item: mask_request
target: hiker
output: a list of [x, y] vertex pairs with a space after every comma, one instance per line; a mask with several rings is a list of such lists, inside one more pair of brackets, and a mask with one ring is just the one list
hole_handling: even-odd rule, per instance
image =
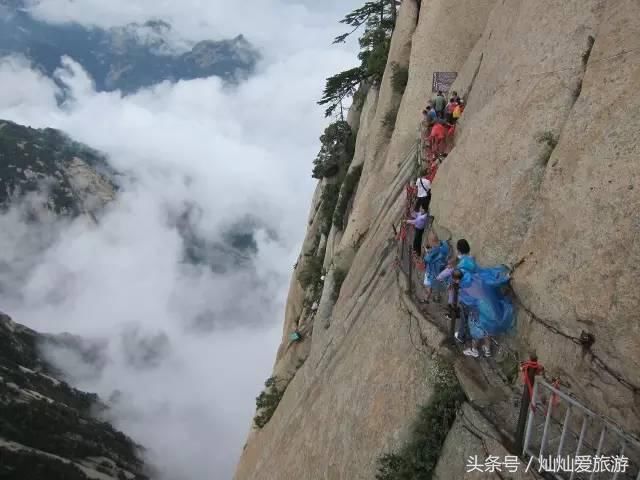
[[436, 121], [437, 117], [436, 113], [434, 109], [431, 104], [428, 104], [423, 112], [426, 121], [428, 126], [431, 126]]
[[458, 263], [457, 261], [457, 268], [463, 272], [461, 273], [470, 272], [474, 272], [477, 267], [475, 259], [470, 253], [470, 245], [466, 239], [459, 239], [456, 245]]
[[436, 96], [432, 102], [436, 113], [437, 117], [443, 119], [444, 117], [445, 110], [447, 103], [446, 99], [441, 91], [439, 89]]
[[[462, 274], [460, 282], [459, 297], [460, 311], [463, 317], [461, 325], [467, 327], [472, 340], [471, 346], [462, 352], [466, 355], [476, 358], [480, 356], [480, 348], [485, 357], [491, 357], [491, 337], [504, 333], [513, 327], [513, 308], [510, 298], [502, 291], [509, 281], [508, 267], [501, 266], [482, 268], [478, 266], [473, 256], [470, 255], [470, 247], [466, 240], [462, 239], [457, 242], [458, 258], [458, 268]], [[456, 330], [461, 333], [461, 328]]]
[[455, 100], [455, 102], [459, 104], [461, 101], [461, 99], [458, 94], [457, 91], [453, 91], [451, 97], [451, 98]]
[[429, 103], [423, 111], [424, 120], [423, 121], [423, 126], [421, 134], [423, 143], [425, 148], [429, 140], [429, 134], [430, 136], [432, 126], [436, 122], [437, 118], [435, 111]]
[[458, 104], [454, 98], [452, 97], [446, 107], [445, 114], [445, 121], [448, 123], [453, 123], [453, 113]]
[[431, 149], [432, 153], [436, 154], [444, 152], [445, 142], [447, 131], [444, 125], [440, 119], [433, 126], [431, 130], [430, 137]]
[[418, 258], [421, 254], [422, 248], [422, 240], [425, 228], [429, 219], [429, 215], [424, 208], [425, 207], [420, 206], [418, 212], [411, 212], [412, 219], [407, 219], [405, 222], [414, 226], [414, 232], [413, 249]]
[[460, 100], [454, 110], [452, 116], [452, 123], [455, 125], [460, 117], [461, 117], [464, 106], [462, 100]]
[[423, 283], [427, 291], [427, 296], [423, 303], [429, 303], [432, 293], [437, 292], [434, 296], [436, 301], [439, 301], [439, 295], [443, 285], [441, 281], [438, 280], [438, 276], [446, 266], [449, 255], [449, 245], [447, 241], [440, 241], [435, 233], [431, 231], [428, 237], [428, 248], [423, 258], [425, 267], [425, 275]]
[[428, 173], [425, 168], [421, 177], [416, 180], [417, 194], [417, 198], [414, 211], [418, 211], [420, 207], [423, 207], [426, 212], [428, 213], [431, 199], [431, 182], [428, 177]]
[[[465, 274], [469, 275], [475, 272], [477, 268], [476, 260], [470, 253], [470, 245], [466, 239], [459, 239], [456, 245], [457, 253], [457, 268], [460, 273], [461, 280]], [[465, 332], [468, 326], [467, 324], [471, 314], [470, 307], [459, 299], [459, 320], [456, 324], [456, 327], [454, 335], [457, 341], [464, 344], [466, 337]], [[480, 340], [484, 340], [482, 335], [478, 338], [473, 338], [475, 336], [472, 334], [472, 346], [463, 351], [464, 355], [471, 356], [475, 358], [479, 357], [478, 345]], [[488, 349], [489, 354], [484, 356], [490, 356], [490, 346], [486, 342], [483, 347], [483, 351], [486, 355]]]

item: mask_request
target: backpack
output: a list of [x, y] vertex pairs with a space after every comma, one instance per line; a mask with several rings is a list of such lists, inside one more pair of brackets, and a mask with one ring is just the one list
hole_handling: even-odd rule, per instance
[[458, 105], [457, 105], [454, 110], [453, 113], [453, 118], [457, 119], [460, 118], [462, 111], [460, 106]]

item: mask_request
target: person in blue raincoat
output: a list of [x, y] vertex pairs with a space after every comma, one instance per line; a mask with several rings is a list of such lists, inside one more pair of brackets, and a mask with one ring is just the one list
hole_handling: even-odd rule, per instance
[[463, 272], [474, 272], [477, 268], [476, 259], [470, 253], [470, 245], [466, 239], [459, 239], [456, 245], [456, 249], [458, 253], [457, 257], [458, 259], [457, 265], [457, 269]]
[[446, 267], [448, 262], [450, 251], [448, 241], [440, 241], [435, 233], [431, 231], [428, 238], [428, 249], [423, 257], [425, 269], [425, 274], [423, 283], [427, 291], [427, 295], [425, 302], [429, 301], [433, 292], [439, 295], [440, 291], [444, 288], [444, 284], [436, 278]]
[[514, 319], [512, 301], [504, 291], [510, 280], [508, 268], [504, 266], [486, 267], [478, 267], [474, 257], [470, 255], [470, 249], [467, 240], [460, 240], [457, 245], [459, 254], [457, 267], [462, 274], [459, 293], [459, 302], [463, 307], [467, 317], [467, 325], [472, 341], [472, 346], [464, 350], [465, 356], [480, 357], [479, 346], [481, 346], [483, 355], [487, 357], [491, 356], [491, 337], [506, 333], [512, 328]]

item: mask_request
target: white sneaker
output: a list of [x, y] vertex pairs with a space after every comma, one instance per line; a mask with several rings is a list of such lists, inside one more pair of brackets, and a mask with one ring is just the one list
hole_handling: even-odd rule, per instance
[[464, 339], [460, 336], [459, 332], [456, 331], [454, 334], [455, 340], [462, 344], [464, 343]]
[[473, 357], [474, 358], [478, 358], [480, 354], [476, 348], [468, 348], [463, 351], [463, 353], [464, 355]]
[[485, 346], [482, 347], [484, 357], [491, 357], [491, 351], [490, 346], [485, 345]]

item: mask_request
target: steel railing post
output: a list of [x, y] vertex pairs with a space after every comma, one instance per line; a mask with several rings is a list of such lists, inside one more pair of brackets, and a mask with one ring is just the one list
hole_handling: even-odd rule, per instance
[[[525, 427], [528, 429], [527, 423], [527, 419], [529, 412], [529, 408], [533, 395], [529, 390], [528, 385], [534, 385], [534, 392], [535, 390], [535, 375], [536, 373], [534, 369], [529, 368], [526, 372], [528, 380], [523, 382], [523, 391], [521, 399], [520, 409], [517, 426], [515, 440], [516, 443], [515, 448], [517, 453], [520, 454], [525, 453], [524, 444]], [[529, 360], [532, 362], [537, 362], [537, 355], [531, 352]]]
[[[586, 414], [583, 419], [583, 421], [579, 438], [575, 453], [574, 458], [578, 456], [582, 447], [584, 440], [585, 435], [587, 426], [587, 421], [589, 417]], [[573, 480], [575, 473], [575, 468], [571, 473], [570, 478], [569, 480]]]
[[[603, 425], [602, 431], [600, 437], [595, 455], [595, 457], [598, 457], [601, 453], [606, 431], [606, 425]], [[595, 475], [595, 469], [593, 469], [589, 478], [590, 480], [594, 480], [593, 479]]]
[[562, 431], [558, 448], [557, 452], [557, 456], [559, 460], [560, 459], [562, 454], [562, 448], [563, 450], [566, 434], [568, 427], [568, 423], [570, 416], [571, 411], [571, 407], [570, 404], [567, 408], [567, 412], [566, 412], [563, 424]]
[[[529, 411], [529, 405], [527, 405], [527, 409], [528, 419], [526, 423], [526, 432], [524, 435], [524, 440], [520, 440], [522, 447], [521, 451], [519, 452], [522, 456], [527, 452], [530, 442], [531, 432], [533, 428], [534, 417], [535, 417], [534, 411]], [[534, 377], [534, 385], [532, 394], [530, 400], [533, 404], [535, 409], [538, 390], [539, 386]], [[526, 397], [529, 399], [528, 392]]]
[[545, 421], [541, 443], [540, 448], [539, 459], [542, 459], [544, 453], [544, 449], [549, 431], [549, 426], [552, 412], [553, 408], [553, 403], [550, 396]]

